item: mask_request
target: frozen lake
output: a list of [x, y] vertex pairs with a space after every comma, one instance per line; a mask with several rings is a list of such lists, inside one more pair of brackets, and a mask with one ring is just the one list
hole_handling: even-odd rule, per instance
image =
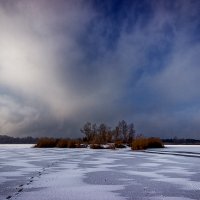
[[0, 199], [35, 200], [119, 200], [128, 199], [139, 200], [143, 199], [147, 200], [200, 200], [200, 146], [167, 146], [167, 148], [159, 150], [149, 150], [146, 152], [134, 152], [129, 149], [111, 150], [70, 149], [40, 149], [30, 148], [30, 145], [0, 145]]

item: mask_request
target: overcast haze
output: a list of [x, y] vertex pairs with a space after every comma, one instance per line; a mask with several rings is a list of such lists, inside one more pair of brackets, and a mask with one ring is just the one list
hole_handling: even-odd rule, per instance
[[137, 132], [149, 136], [159, 136], [164, 138], [177, 136], [181, 137], [200, 138], [200, 4], [199, 0], [159, 1], [106, 1], [42, 0], [38, 1], [24, 0], [0, 0], [0, 134], [7, 134], [13, 136], [46, 136], [66, 137], [71, 136], [75, 137], [80, 136], [80, 128], [87, 120], [98, 123], [104, 122], [112, 126], [122, 119], [134, 122]]

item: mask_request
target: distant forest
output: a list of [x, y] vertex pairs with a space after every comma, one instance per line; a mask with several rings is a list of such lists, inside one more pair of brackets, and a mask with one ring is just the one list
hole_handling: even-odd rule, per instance
[[5, 135], [0, 135], [0, 144], [36, 144], [39, 138], [35, 138], [28, 136], [30, 137], [23, 137], [21, 138], [17, 137], [13, 137]]
[[186, 144], [191, 145], [189, 144], [193, 145], [192, 144], [200, 145], [200, 140], [195, 139], [191, 139], [177, 138], [176, 137], [172, 139], [162, 139], [163, 143], [166, 144], [184, 144], [182, 145]]
[[[31, 136], [25, 137], [21, 137], [23, 138], [17, 137], [13, 137], [5, 135], [0, 135], [0, 144], [36, 144], [38, 142], [39, 138], [29, 137]], [[166, 144], [195, 144], [200, 145], [200, 140], [194, 139], [187, 139], [181, 138], [183, 139], [176, 138], [173, 138], [169, 139], [162, 139], [163, 143]]]

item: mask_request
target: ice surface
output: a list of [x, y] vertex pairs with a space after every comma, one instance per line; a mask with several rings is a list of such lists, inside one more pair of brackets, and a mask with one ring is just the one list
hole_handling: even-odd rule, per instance
[[[2, 200], [7, 198], [19, 200], [113, 200], [121, 200], [125, 199], [144, 200], [200, 200], [200, 158], [198, 157], [200, 153], [198, 146], [168, 146], [166, 149], [152, 150], [148, 152], [142, 151], [134, 152], [129, 149], [113, 150], [70, 149], [60, 149], [56, 148], [50, 149], [40, 149], [30, 148], [30, 145], [0, 145], [0, 199]], [[194, 157], [189, 155], [195, 155]]]

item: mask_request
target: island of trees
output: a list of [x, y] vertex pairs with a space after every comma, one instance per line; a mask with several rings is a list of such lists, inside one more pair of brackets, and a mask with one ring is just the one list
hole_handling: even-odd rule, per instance
[[0, 144], [36, 144], [35, 147], [39, 147], [50, 148], [54, 147], [67, 148], [84, 148], [89, 147], [95, 149], [103, 149], [110, 148], [110, 149], [130, 147], [134, 150], [138, 150], [150, 148], [160, 148], [164, 147], [164, 144], [177, 145], [181, 144], [190, 145], [200, 145], [200, 140], [195, 139], [191, 139], [179, 138], [176, 137], [169, 139], [149, 138], [144, 137], [140, 134], [136, 134], [135, 128], [133, 123], [128, 124], [126, 121], [122, 120], [123, 121], [119, 121], [115, 128], [112, 128], [103, 123], [99, 125], [95, 123], [88, 122], [84, 124], [80, 131], [83, 135], [83, 137], [78, 139], [62, 138], [50, 138], [46, 137], [40, 138], [34, 138], [29, 136], [27, 137], [13, 137], [5, 135], [0, 135]]
[[158, 138], [146, 138], [141, 135], [137, 135], [133, 123], [128, 124], [124, 119], [117, 124], [114, 129], [113, 129], [104, 123], [99, 124], [88, 122], [84, 124], [83, 128], [80, 130], [84, 137], [79, 139], [63, 139], [47, 138], [43, 138], [39, 139], [35, 147], [50, 147], [71, 148], [82, 148], [89, 147], [93, 149], [109, 149], [124, 148], [128, 146], [135, 150], [140, 150], [150, 148], [163, 148], [164, 146], [162, 140]]

